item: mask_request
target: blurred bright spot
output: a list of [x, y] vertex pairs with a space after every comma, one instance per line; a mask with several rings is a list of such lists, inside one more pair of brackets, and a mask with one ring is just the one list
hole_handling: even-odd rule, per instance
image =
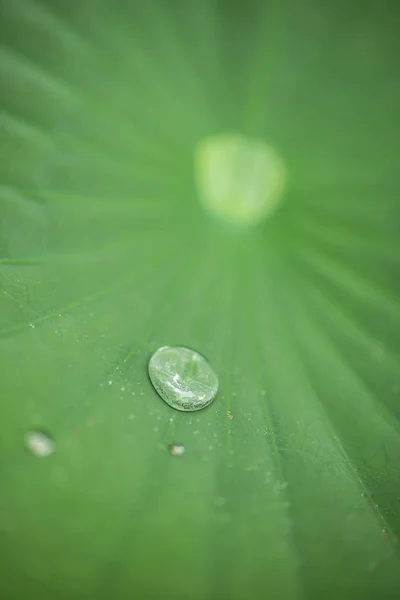
[[200, 142], [196, 150], [195, 163], [195, 172], [200, 201], [209, 214], [235, 225], [251, 226], [272, 215], [274, 211], [281, 201], [285, 182], [285, 171], [282, 160], [274, 149], [261, 140], [233, 134], [228, 134], [210, 137]]

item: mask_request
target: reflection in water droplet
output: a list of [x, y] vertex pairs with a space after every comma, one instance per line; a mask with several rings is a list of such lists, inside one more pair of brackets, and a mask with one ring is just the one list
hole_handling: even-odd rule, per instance
[[213, 401], [218, 391], [218, 378], [208, 362], [201, 354], [188, 348], [176, 346], [178, 347], [163, 347], [157, 350], [150, 359], [148, 370], [151, 382], [158, 393], [165, 402], [175, 409], [183, 411], [194, 411], [205, 407]]
[[35, 430], [27, 432], [25, 436], [25, 444], [27, 448], [31, 453], [41, 457], [45, 457], [51, 455], [55, 450], [55, 442], [48, 435], [41, 431]]
[[184, 445], [182, 444], [177, 443], [173, 443], [169, 445], [169, 450], [171, 455], [176, 456], [181, 456], [184, 454], [185, 450]]

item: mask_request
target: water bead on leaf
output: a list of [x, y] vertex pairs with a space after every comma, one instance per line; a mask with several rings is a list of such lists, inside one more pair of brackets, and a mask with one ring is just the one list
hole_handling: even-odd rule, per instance
[[170, 347], [166, 346], [157, 350], [150, 359], [148, 368], [150, 380], [158, 393], [165, 402], [175, 409], [183, 411], [194, 411], [204, 408], [212, 402], [217, 394], [219, 383], [216, 375], [206, 358], [194, 350], [180, 346]]

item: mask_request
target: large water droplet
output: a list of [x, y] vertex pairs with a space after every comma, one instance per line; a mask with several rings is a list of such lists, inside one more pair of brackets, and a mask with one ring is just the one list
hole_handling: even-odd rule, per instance
[[208, 212], [218, 218], [237, 226], [251, 226], [270, 216], [281, 201], [285, 180], [285, 171], [283, 163], [276, 150], [262, 140], [234, 134], [212, 136], [201, 141], [197, 147], [195, 159], [195, 172], [200, 201]]
[[205, 407], [213, 401], [218, 391], [218, 378], [208, 362], [201, 354], [189, 348], [177, 346], [172, 348], [167, 346], [159, 349], [154, 353], [150, 360], [148, 369], [151, 382], [158, 393], [165, 402], [175, 409], [183, 411], [194, 411]]

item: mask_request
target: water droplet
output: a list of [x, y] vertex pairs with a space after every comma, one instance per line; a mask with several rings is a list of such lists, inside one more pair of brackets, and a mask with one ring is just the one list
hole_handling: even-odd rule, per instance
[[228, 134], [212, 136], [201, 141], [197, 149], [195, 159], [195, 174], [201, 203], [210, 214], [234, 225], [251, 226], [270, 216], [281, 201], [285, 180], [285, 169], [281, 159], [273, 148], [268, 145], [261, 139], [254, 139], [239, 135]]
[[55, 450], [55, 442], [45, 433], [41, 431], [36, 430], [28, 431], [25, 437], [25, 444], [28, 450], [37, 456], [44, 457], [51, 455]]
[[184, 454], [185, 450], [185, 448], [183, 444], [177, 443], [173, 443], [169, 445], [169, 450], [171, 455], [176, 456], [181, 456]]
[[208, 362], [201, 354], [189, 348], [176, 346], [178, 347], [163, 347], [157, 350], [150, 359], [148, 370], [151, 382], [158, 393], [165, 402], [175, 409], [183, 411], [194, 411], [204, 408], [214, 400], [218, 390], [218, 378]]
[[112, 385], [113, 382], [111, 381], [113, 380], [109, 380], [108, 383], [110, 385]]
[[35, 325], [32, 323], [30, 323], [29, 326], [31, 328], [35, 328]]
[[125, 387], [121, 387], [121, 391], [124, 392], [125, 391]]

